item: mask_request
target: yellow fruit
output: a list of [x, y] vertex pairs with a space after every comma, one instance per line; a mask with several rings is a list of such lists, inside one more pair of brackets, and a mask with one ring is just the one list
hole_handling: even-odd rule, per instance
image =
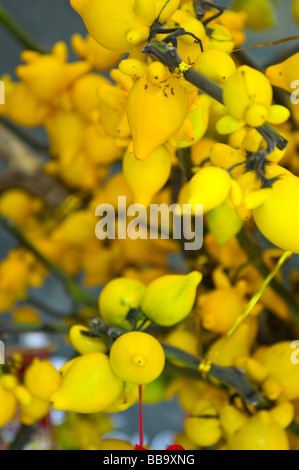
[[270, 410], [271, 417], [275, 420], [274, 421], [280, 426], [284, 429], [285, 429], [291, 424], [294, 419], [295, 415], [295, 409], [293, 403], [289, 402], [285, 402]]
[[106, 284], [99, 297], [99, 308], [100, 314], [106, 324], [117, 326], [126, 330], [131, 328], [132, 326], [131, 322], [127, 318], [127, 317], [131, 309], [138, 309], [140, 306], [142, 297], [144, 293], [145, 287], [142, 283], [134, 279], [122, 277], [113, 280]]
[[197, 335], [193, 332], [179, 327], [174, 329], [165, 337], [164, 341], [168, 344], [182, 349], [194, 355], [198, 356], [198, 340]]
[[201, 447], [209, 447], [215, 445], [219, 440], [221, 438], [222, 432], [220, 425], [219, 419], [215, 418], [209, 418], [191, 417], [186, 419], [184, 426], [187, 437], [193, 441], [197, 445]]
[[133, 331], [120, 336], [113, 344], [110, 353], [110, 359], [111, 367], [115, 374], [123, 381], [138, 384], [145, 384], [154, 381], [163, 371], [165, 363], [165, 356], [163, 348], [155, 338], [147, 333]]
[[267, 119], [267, 111], [272, 103], [273, 93], [271, 85], [269, 81], [264, 74], [248, 66], [244, 65], [237, 68], [237, 70], [229, 77], [224, 86], [223, 93], [223, 100], [226, 107], [230, 114], [237, 120], [248, 122], [249, 125], [256, 127], [262, 125]]
[[7, 390], [9, 391], [14, 389], [18, 384], [18, 380], [16, 376], [12, 374], [6, 374], [8, 373], [1, 375], [0, 381], [1, 385]]
[[90, 331], [87, 327], [80, 325], [75, 325], [71, 327], [69, 334], [69, 338], [72, 344], [75, 348], [80, 354], [86, 354], [96, 352], [104, 353], [107, 352], [107, 347], [104, 341], [100, 338], [95, 338], [84, 335], [82, 331], [88, 332]]
[[65, 363], [59, 370], [59, 372], [61, 376], [64, 376], [73, 363], [76, 361], [77, 357], [74, 358]]
[[279, 87], [289, 92], [289, 93], [293, 93], [298, 86], [294, 87], [292, 83], [298, 81], [298, 74], [299, 70], [298, 63], [299, 53], [296, 53], [288, 58], [282, 62], [274, 65], [267, 68], [266, 73], [267, 78], [269, 79], [272, 85]]
[[247, 18], [246, 25], [250, 28], [257, 31], [266, 29], [272, 26], [276, 22], [275, 13], [270, 1], [268, 0], [235, 0], [231, 8], [246, 13]]
[[[103, 413], [119, 413], [119, 412], [127, 410], [129, 408], [137, 402], [139, 397], [139, 393], [138, 386], [135, 384], [130, 384], [126, 383], [125, 388], [123, 392], [117, 400], [111, 405], [103, 411], [105, 412]], [[133, 388], [129, 388], [132, 387], [133, 385]], [[125, 389], [128, 388], [128, 390]]]
[[205, 295], [201, 298], [199, 298], [199, 303], [201, 310], [201, 316], [203, 327], [208, 330], [214, 331], [216, 333], [222, 334], [227, 333], [234, 324], [237, 319], [242, 313], [246, 304], [243, 298], [232, 288], [219, 288]]
[[298, 208], [299, 200], [299, 178], [295, 176], [285, 174], [275, 182], [270, 190], [267, 189], [267, 198], [261, 205], [253, 210], [253, 216], [258, 228], [269, 241], [280, 248], [291, 251], [295, 253], [299, 253], [299, 236], [298, 238], [299, 226]]
[[30, 307], [22, 306], [23, 307], [16, 308], [13, 312], [13, 318], [15, 322], [20, 323], [40, 324], [41, 321], [39, 315], [35, 310]]
[[160, 146], [144, 161], [137, 160], [133, 155], [129, 148], [124, 156], [123, 163], [123, 169], [124, 175], [134, 195], [134, 202], [148, 207], [151, 202], [153, 197], [166, 183], [169, 177], [171, 169], [171, 156], [169, 151], [166, 146]]
[[291, 342], [286, 341], [284, 342], [280, 342], [273, 345], [268, 348], [257, 357], [257, 360], [264, 366], [268, 373], [269, 377], [277, 381], [282, 387], [283, 396], [288, 400], [293, 400], [299, 397], [299, 369], [298, 365], [293, 364], [291, 360], [292, 349], [291, 348]]
[[179, 79], [171, 78], [158, 86], [148, 81], [146, 77], [142, 77], [135, 82], [129, 94], [127, 105], [127, 111], [128, 119], [133, 138], [134, 152], [135, 157], [141, 160], [146, 160], [157, 148], [163, 144], [179, 130], [183, 123], [187, 115], [189, 102], [188, 97], [187, 90], [179, 84]]
[[[225, 336], [215, 341], [210, 348], [206, 358], [211, 360], [216, 364], [226, 367], [234, 366], [236, 359], [240, 357], [248, 357], [257, 335], [258, 330], [258, 326], [256, 318], [249, 316], [238, 328], [227, 344], [223, 347], [223, 343]], [[220, 352], [218, 352], [220, 347]]]
[[76, 80], [73, 84], [71, 90], [71, 98], [74, 105], [76, 111], [80, 113], [85, 119], [92, 119], [93, 115], [93, 112], [98, 110], [99, 104], [98, 89], [102, 86], [106, 86], [111, 83], [104, 77], [98, 74], [93, 73], [89, 73], [84, 75]]
[[234, 434], [242, 428], [248, 422], [248, 418], [244, 415], [232, 405], [228, 405], [222, 407], [220, 411], [220, 420], [221, 426], [224, 431], [228, 436]]
[[112, 51], [107, 49], [102, 46], [97, 42], [88, 34], [84, 40], [80, 34], [74, 34], [71, 39], [71, 43], [72, 47], [78, 56], [88, 61], [92, 65], [94, 69], [101, 72], [111, 68], [120, 60], [123, 54], [119, 52]]
[[[198, 56], [193, 67], [196, 70], [204, 75], [216, 83], [221, 87], [231, 75], [235, 72], [236, 68], [235, 64], [233, 60], [230, 55], [222, 51], [215, 49], [209, 49]], [[217, 64], [217, 67], [214, 65]]]
[[48, 415], [50, 408], [49, 401], [39, 400], [34, 397], [28, 405], [20, 403], [20, 420], [22, 424], [29, 426], [37, 422], [44, 417]]
[[147, 41], [149, 37], [151, 24], [154, 22], [156, 14], [156, 6], [154, 0], [147, 1], [144, 5], [140, 0], [130, 0], [125, 2], [122, 0], [115, 0], [112, 9], [110, 0], [71, 0], [71, 5], [81, 16], [91, 36], [100, 44], [109, 50], [126, 52]]
[[60, 410], [71, 411], [79, 413], [94, 413], [102, 411], [112, 404], [120, 395], [123, 390], [123, 383], [112, 371], [108, 357], [102, 353], [90, 353], [76, 358], [66, 372], [62, 379], [61, 385], [51, 398], [51, 404], [54, 409]]
[[235, 210], [227, 205], [228, 204], [224, 203], [212, 210], [207, 213], [207, 222], [210, 232], [214, 235], [215, 239], [218, 244], [223, 244], [233, 237], [238, 234], [241, 229], [243, 225], [243, 222], [237, 214]]
[[103, 439], [96, 445], [90, 449], [88, 450], [134, 450], [134, 446], [128, 442], [118, 439]]
[[61, 380], [60, 374], [48, 360], [41, 360], [36, 357], [26, 370], [24, 376], [24, 383], [26, 387], [33, 397], [39, 400], [43, 400], [47, 401], [50, 397], [58, 388], [60, 384]]
[[171, 326], [177, 324], [191, 312], [195, 301], [197, 288], [202, 278], [202, 274], [196, 271], [194, 271], [186, 275], [168, 275], [160, 277], [149, 284], [146, 288], [141, 305], [141, 309], [145, 316], [155, 323], [164, 326]]
[[0, 428], [1, 428], [7, 424], [14, 416], [16, 411], [17, 405], [17, 404], [16, 400], [14, 396], [11, 392], [7, 390], [0, 383]]
[[286, 432], [275, 422], [267, 411], [261, 411], [250, 418], [246, 424], [237, 432], [229, 437], [228, 444], [229, 450], [289, 450], [289, 444]]
[[16, 68], [16, 74], [35, 96], [42, 101], [48, 101], [54, 99], [57, 95], [61, 93], [77, 78], [81, 75], [89, 71], [91, 67], [89, 63], [84, 61], [71, 63], [67, 63], [68, 53], [66, 43], [59, 42], [54, 45], [50, 54], [41, 54], [31, 51], [23, 51], [21, 56], [27, 65], [21, 65]]
[[191, 204], [192, 213], [194, 213], [196, 204], [203, 204], [203, 212], [205, 213], [218, 206], [224, 202], [228, 196], [231, 190], [232, 180], [228, 172], [222, 168], [209, 166], [201, 169], [193, 176], [188, 184], [188, 189], [186, 195], [186, 199], [178, 200], [184, 204]]
[[32, 92], [25, 83], [21, 82], [15, 83], [11, 82], [11, 78], [6, 76], [1, 78], [5, 86], [5, 105], [1, 105], [0, 110], [0, 114], [7, 117], [17, 124], [30, 127], [39, 126], [44, 124], [50, 112], [50, 108], [47, 104], [40, 101]]
[[9, 218], [19, 225], [25, 223], [28, 218], [34, 213], [34, 205], [33, 198], [25, 191], [20, 189], [14, 188], [16, 189], [10, 189], [1, 194], [0, 201], [0, 212], [5, 216]]

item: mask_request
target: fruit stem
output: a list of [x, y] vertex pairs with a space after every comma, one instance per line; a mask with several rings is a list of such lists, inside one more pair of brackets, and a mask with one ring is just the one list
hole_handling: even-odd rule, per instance
[[143, 419], [142, 400], [142, 385], [138, 385], [139, 393], [139, 444], [142, 448], [143, 446]]

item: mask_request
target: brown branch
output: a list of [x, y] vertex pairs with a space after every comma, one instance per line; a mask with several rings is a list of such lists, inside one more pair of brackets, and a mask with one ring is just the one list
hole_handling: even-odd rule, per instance
[[45, 201], [52, 209], [56, 209], [71, 193], [57, 180], [47, 175], [43, 171], [43, 163], [37, 154], [24, 142], [2, 123], [0, 123], [0, 157], [6, 161], [7, 165], [7, 170], [2, 171], [0, 178], [0, 191], [13, 187], [21, 188], [31, 192], [45, 200]]

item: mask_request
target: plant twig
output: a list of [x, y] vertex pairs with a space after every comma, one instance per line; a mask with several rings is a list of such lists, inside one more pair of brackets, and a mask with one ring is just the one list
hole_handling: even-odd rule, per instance
[[[261, 250], [257, 244], [253, 242], [244, 229], [242, 229], [237, 236], [239, 242], [242, 248], [247, 254], [250, 261], [260, 273], [265, 279], [270, 274], [270, 270], [263, 261], [262, 256]], [[299, 305], [297, 300], [293, 293], [282, 284], [275, 279], [273, 279], [270, 285], [282, 299], [286, 302], [289, 307], [290, 313], [295, 323], [299, 325]]]
[[20, 44], [28, 49], [44, 54], [48, 53], [47, 49], [41, 46], [34, 40], [30, 34], [26, 32], [23, 28], [17, 21], [13, 19], [6, 9], [5, 10], [1, 4], [0, 9], [0, 22], [12, 35], [12, 36], [16, 38]]
[[7, 164], [7, 169], [1, 172], [0, 179], [0, 191], [13, 187], [21, 188], [31, 192], [44, 200], [50, 208], [56, 209], [71, 193], [60, 183], [43, 172], [43, 162], [35, 152], [17, 135], [0, 120], [0, 156]]
[[[207, 376], [212, 380], [216, 378], [216, 384], [228, 387], [234, 389], [242, 398], [245, 402], [259, 408], [268, 408], [271, 406], [270, 402], [255, 389], [246, 378], [244, 371], [238, 368], [230, 367], [223, 367], [218, 365], [212, 364]], [[187, 352], [177, 347], [161, 342], [165, 355], [168, 360], [173, 360], [194, 371], [199, 378], [203, 378], [203, 376], [200, 372], [200, 367], [203, 361], [203, 359]], [[90, 335], [93, 336], [105, 337], [107, 339], [115, 339], [125, 333], [123, 330], [115, 327], [110, 327], [97, 318], [90, 322], [91, 326], [91, 330]]]
[[32, 436], [35, 430], [35, 426], [34, 425], [30, 426], [25, 425], [21, 425], [13, 441], [10, 445], [8, 450], [22, 450], [27, 443], [28, 443]]

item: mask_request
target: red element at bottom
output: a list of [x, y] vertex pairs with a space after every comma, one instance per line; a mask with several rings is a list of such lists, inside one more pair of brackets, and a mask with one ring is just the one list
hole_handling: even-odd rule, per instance
[[137, 386], [139, 387], [139, 448], [140, 446], [143, 450], [143, 423], [142, 404], [142, 385]]
[[[172, 445], [166, 448], [165, 450], [185, 450], [182, 446], [174, 444], [175, 445]], [[134, 450], [149, 450], [145, 448], [144, 447], [137, 444], [136, 443]]]

